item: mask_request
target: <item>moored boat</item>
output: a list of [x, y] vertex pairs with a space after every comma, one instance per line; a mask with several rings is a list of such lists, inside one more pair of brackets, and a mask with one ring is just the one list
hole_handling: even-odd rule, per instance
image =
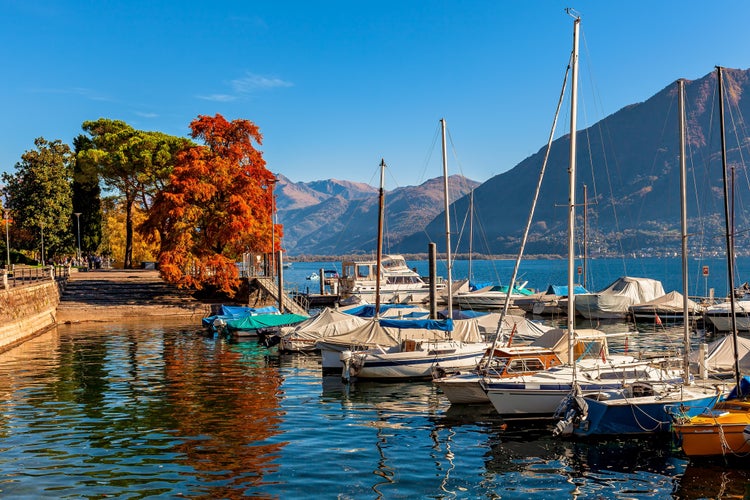
[[[379, 291], [382, 302], [391, 303], [423, 303], [429, 298], [430, 286], [421, 276], [407, 265], [403, 255], [382, 255], [380, 270], [380, 287]], [[342, 262], [342, 269], [339, 290], [343, 296], [355, 296], [367, 302], [375, 302], [377, 275], [377, 259], [364, 259], [362, 260], [346, 260]], [[440, 280], [434, 285], [438, 291], [445, 289], [445, 283]]]
[[586, 294], [576, 295], [575, 304], [576, 311], [588, 319], [625, 319], [628, 315], [630, 306], [648, 302], [665, 294], [663, 287], [660, 281], [649, 278], [643, 278], [624, 276], [619, 278], [599, 292]]

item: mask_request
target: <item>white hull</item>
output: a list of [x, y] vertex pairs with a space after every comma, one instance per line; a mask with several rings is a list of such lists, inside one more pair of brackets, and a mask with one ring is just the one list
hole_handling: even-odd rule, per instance
[[[463, 309], [501, 309], [504, 305], [507, 296], [507, 292], [485, 292], [481, 293], [471, 292], [467, 292], [464, 294], [458, 294], [453, 297], [453, 304]], [[511, 295], [511, 306], [515, 298], [527, 298], [523, 295]]]
[[[509, 379], [489, 379], [482, 382], [490, 401], [501, 416], [506, 419], [533, 419], [552, 418], [560, 405], [573, 388], [572, 367], [566, 366], [551, 369], [532, 376]], [[591, 364], [584, 370], [580, 368], [577, 380], [583, 394], [587, 395], [619, 388], [625, 384], [640, 381], [663, 381], [680, 380], [679, 372], [660, 370], [644, 362], [628, 361], [626, 356], [619, 360], [611, 359], [607, 362], [594, 362], [592, 368]]]
[[488, 343], [465, 343], [454, 341], [447, 341], [435, 343], [424, 342], [421, 349], [403, 352], [385, 352], [373, 349], [354, 353], [355, 359], [351, 364], [357, 378], [362, 379], [401, 379], [432, 378], [433, 368], [439, 367], [449, 372], [475, 368], [487, 348], [492, 345]]
[[444, 394], [451, 404], [484, 404], [489, 403], [489, 399], [484, 389], [481, 384], [481, 377], [475, 373], [468, 373], [455, 376], [442, 377], [433, 381], [436, 386], [441, 389]]
[[324, 374], [333, 373], [341, 374], [344, 366], [340, 358], [341, 352], [349, 349], [348, 347], [334, 344], [329, 344], [318, 342], [317, 345], [320, 349], [322, 362], [322, 371]]

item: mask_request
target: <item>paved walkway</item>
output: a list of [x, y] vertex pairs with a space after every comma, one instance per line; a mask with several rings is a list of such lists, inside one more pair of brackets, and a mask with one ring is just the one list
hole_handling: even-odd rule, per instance
[[57, 309], [57, 323], [93, 321], [105, 322], [126, 319], [135, 319], [159, 317], [168, 318], [193, 318], [197, 321], [210, 313], [210, 305], [194, 299], [189, 290], [181, 290], [163, 281], [157, 270], [95, 270], [84, 272], [72, 272], [70, 277], [61, 293], [60, 303]]

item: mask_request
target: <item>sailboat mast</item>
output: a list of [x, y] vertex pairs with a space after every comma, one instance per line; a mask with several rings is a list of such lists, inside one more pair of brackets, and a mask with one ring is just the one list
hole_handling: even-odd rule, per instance
[[574, 21], [573, 50], [571, 61], [571, 102], [570, 135], [569, 182], [568, 227], [568, 304], [567, 325], [569, 341], [569, 361], [575, 368], [574, 349], [575, 296], [574, 292], [575, 248], [575, 212], [576, 158], [577, 102], [578, 74], [578, 53], [580, 17], [576, 17]]
[[451, 249], [450, 228], [449, 205], [450, 207], [448, 180], [447, 150], [446, 143], [446, 124], [445, 119], [441, 119], [442, 139], [442, 159], [443, 165], [444, 187], [445, 224], [446, 238], [447, 284], [448, 282], [448, 318], [453, 319], [453, 301], [452, 278], [452, 262]]
[[469, 231], [469, 248], [468, 271], [468, 277], [470, 284], [472, 279], [472, 270], [473, 248], [473, 229], [474, 207], [474, 188], [470, 192], [470, 208]]
[[679, 103], [680, 161], [680, 188], [681, 210], [681, 245], [682, 267], [683, 309], [683, 347], [684, 351], [683, 366], [683, 384], [690, 384], [689, 360], [690, 346], [688, 271], [687, 194], [686, 155], [685, 92], [685, 81], [681, 79], [678, 83]]
[[382, 257], [383, 230], [384, 222], [384, 174], [386, 165], [383, 158], [381, 160], [380, 182], [379, 197], [378, 227], [377, 236], [376, 275], [375, 300], [375, 306], [374, 317], [378, 319], [380, 306], [381, 269]]
[[724, 121], [724, 101], [723, 78], [723, 68], [717, 65], [717, 80], [719, 99], [720, 130], [721, 142], [722, 174], [723, 179], [725, 223], [727, 259], [728, 282], [730, 298], [730, 317], [734, 351], [734, 366], [738, 397], [742, 396], [741, 392], [739, 367], [738, 358], [738, 349], [735, 302], [734, 293], [734, 238], [729, 209], [729, 197], [725, 134]]

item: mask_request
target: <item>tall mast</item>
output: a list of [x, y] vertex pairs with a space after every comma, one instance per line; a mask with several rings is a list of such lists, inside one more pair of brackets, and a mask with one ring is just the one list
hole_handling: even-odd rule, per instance
[[443, 165], [444, 187], [445, 224], [446, 238], [447, 284], [448, 282], [448, 317], [453, 319], [453, 301], [452, 278], [452, 263], [451, 250], [450, 227], [449, 207], [450, 203], [449, 197], [448, 176], [447, 154], [446, 141], [446, 124], [445, 119], [441, 119], [442, 139], [442, 159]]
[[[575, 248], [575, 189], [576, 147], [577, 113], [578, 65], [578, 41], [580, 17], [574, 17], [573, 50], [571, 61], [571, 102], [570, 135], [569, 182], [568, 227], [568, 304], [567, 325], [569, 341], [569, 361], [575, 368], [574, 349], [575, 296], [574, 292]], [[573, 16], [573, 11], [569, 9], [568, 13]]]
[[680, 161], [680, 188], [681, 210], [681, 236], [683, 307], [683, 348], [684, 352], [683, 367], [683, 384], [690, 384], [689, 360], [690, 342], [688, 283], [688, 259], [687, 192], [686, 157], [685, 153], [686, 149], [685, 97], [685, 81], [681, 79], [678, 83], [679, 103]]
[[727, 169], [724, 118], [723, 68], [717, 65], [717, 79], [719, 100], [722, 170], [724, 194], [724, 203], [725, 221], [727, 260], [728, 282], [730, 298], [730, 317], [733, 341], [734, 353], [734, 360], [735, 376], [738, 394], [738, 398], [742, 396], [740, 382], [740, 377], [738, 357], [738, 349], [735, 302], [734, 293], [734, 245], [733, 225], [730, 218], [729, 203], [728, 174]]
[[379, 314], [380, 302], [381, 270], [383, 234], [384, 216], [384, 174], [386, 165], [383, 158], [381, 160], [381, 164], [379, 198], [378, 226], [377, 237], [376, 275], [375, 304], [374, 318], [378, 318]]
[[469, 283], [471, 283], [472, 277], [472, 270], [473, 248], [473, 229], [474, 207], [474, 188], [470, 192], [470, 204], [469, 237], [469, 248], [468, 271], [468, 275]]

